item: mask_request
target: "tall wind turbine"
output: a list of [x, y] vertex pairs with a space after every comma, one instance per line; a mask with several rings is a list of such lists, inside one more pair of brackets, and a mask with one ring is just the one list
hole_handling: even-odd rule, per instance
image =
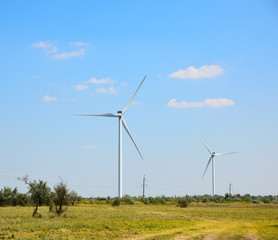
[[123, 126], [133, 143], [142, 159], [143, 159], [143, 157], [133, 138], [123, 117], [124, 113], [127, 111], [131, 104], [138, 91], [143, 83], [147, 76], [148, 75], [146, 75], [133, 95], [130, 100], [122, 111], [118, 111], [117, 114], [108, 113], [100, 114], [75, 114], [73, 115], [84, 116], [92, 116], [107, 117], [111, 117], [118, 118], [119, 120], [119, 130], [118, 135], [119, 133], [118, 140], [118, 197], [122, 199], [122, 126]]
[[201, 141], [204, 145], [211, 155], [211, 156], [208, 161], [206, 168], [203, 174], [202, 178], [202, 180], [211, 161], [212, 163], [212, 194], [214, 197], [215, 193], [215, 165], [214, 158], [215, 156], [219, 156], [224, 155], [237, 153], [235, 152], [218, 153], [216, 153], [211, 151], [210, 149], [202, 139], [200, 138]]

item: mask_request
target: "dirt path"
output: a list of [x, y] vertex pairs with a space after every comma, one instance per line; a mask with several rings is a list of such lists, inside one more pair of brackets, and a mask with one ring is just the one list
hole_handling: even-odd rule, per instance
[[[145, 211], [141, 214], [147, 214], [149, 213], [154, 214], [158, 214], [163, 216], [182, 217], [198, 221], [205, 223], [214, 223], [210, 229], [208, 224], [204, 229], [202, 225], [198, 226], [198, 232], [192, 233], [185, 233], [189, 231], [188, 227], [179, 228], [168, 230], [158, 233], [138, 235], [127, 239], [141, 240], [154, 239], [158, 239], [162, 237], [166, 239], [179, 240], [193, 239], [191, 238], [197, 237], [204, 240], [213, 240], [224, 233], [229, 231], [237, 226], [237, 224], [242, 224], [241, 222], [216, 220], [207, 218], [199, 217], [194, 217], [186, 215], [168, 213], [162, 212], [151, 211], [149, 212]], [[256, 240], [260, 237], [253, 235], [249, 231], [244, 237], [245, 240]], [[212, 234], [211, 231], [216, 231], [218, 234]], [[228, 225], [222, 223], [224, 223], [231, 223]], [[233, 234], [230, 235], [232, 239]], [[227, 237], [230, 238], [228, 233]], [[215, 223], [219, 224], [215, 226]]]

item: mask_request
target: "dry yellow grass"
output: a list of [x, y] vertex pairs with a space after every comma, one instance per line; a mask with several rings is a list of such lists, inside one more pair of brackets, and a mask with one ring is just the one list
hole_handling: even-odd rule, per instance
[[70, 207], [68, 212], [63, 217], [58, 217], [52, 213], [49, 213], [47, 207], [41, 207], [40, 212], [43, 218], [32, 218], [32, 208], [28, 207], [0, 207], [0, 239], [100, 239], [204, 239], [208, 240], [213, 239], [250, 239], [278, 239], [278, 205], [257, 205], [253, 204], [249, 205], [239, 204], [197, 204], [191, 205], [187, 208], [179, 208], [173, 205], [122, 205], [119, 207], [112, 207], [108, 205], [82, 205]]

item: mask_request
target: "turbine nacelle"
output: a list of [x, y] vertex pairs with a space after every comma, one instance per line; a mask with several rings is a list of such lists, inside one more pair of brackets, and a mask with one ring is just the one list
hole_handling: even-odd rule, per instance
[[123, 114], [122, 111], [117, 111], [117, 115], [118, 117], [122, 117]]

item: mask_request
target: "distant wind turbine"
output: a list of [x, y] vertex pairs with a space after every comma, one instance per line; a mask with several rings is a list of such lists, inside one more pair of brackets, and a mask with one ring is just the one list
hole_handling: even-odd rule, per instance
[[215, 193], [215, 167], [214, 158], [215, 156], [219, 156], [229, 154], [233, 154], [237, 152], [216, 153], [211, 151], [204, 141], [200, 138], [201, 141], [204, 145], [211, 155], [211, 156], [208, 161], [206, 168], [203, 174], [202, 178], [202, 180], [211, 161], [212, 163], [212, 194], [214, 197]]
[[130, 100], [122, 111], [118, 111], [117, 114], [108, 113], [102, 114], [74, 114], [72, 115], [85, 116], [91, 116], [110, 117], [115, 117], [119, 119], [119, 123], [118, 150], [118, 197], [122, 199], [122, 125], [131, 139], [138, 152], [142, 159], [143, 159], [143, 157], [132, 136], [125, 121], [124, 122], [123, 114], [127, 111], [131, 104], [138, 91], [143, 83], [147, 76], [148, 75], [146, 75], [133, 95]]

